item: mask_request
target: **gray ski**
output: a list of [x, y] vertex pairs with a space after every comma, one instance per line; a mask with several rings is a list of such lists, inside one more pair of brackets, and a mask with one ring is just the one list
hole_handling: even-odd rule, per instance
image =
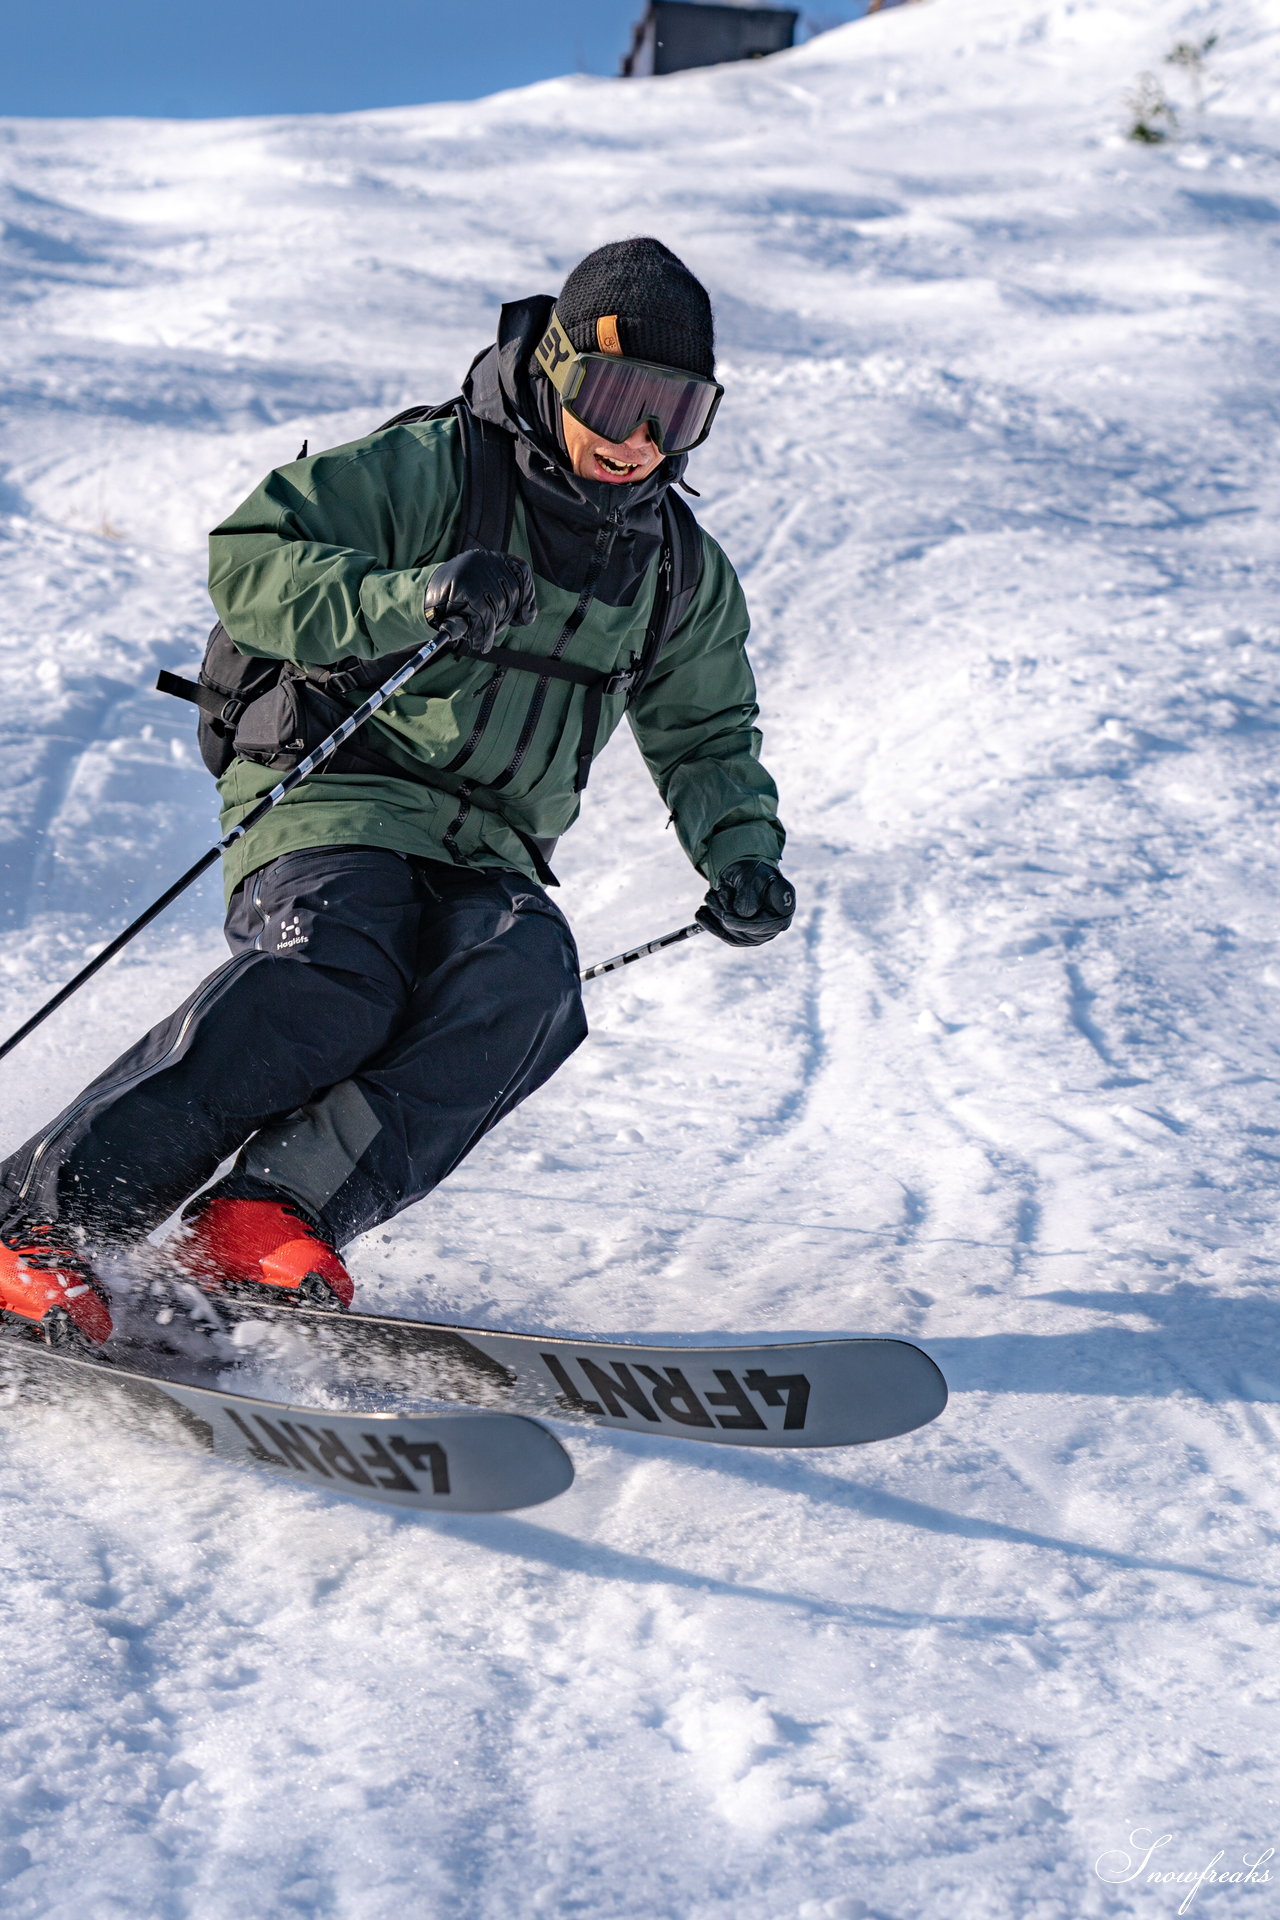
[[255, 1398], [210, 1385], [197, 1385], [103, 1359], [73, 1357], [32, 1342], [5, 1341], [1, 1350], [5, 1371], [29, 1381], [90, 1393], [98, 1403], [114, 1404], [131, 1422], [159, 1435], [332, 1491], [396, 1506], [434, 1512], [494, 1512], [537, 1505], [568, 1489], [574, 1477], [571, 1460], [554, 1436], [537, 1422], [514, 1412], [452, 1411], [427, 1415], [321, 1409]]
[[863, 1444], [907, 1433], [935, 1419], [947, 1404], [947, 1386], [936, 1364], [912, 1343], [894, 1338], [839, 1338], [749, 1346], [661, 1346], [494, 1331], [352, 1312], [342, 1314], [219, 1297], [216, 1311], [233, 1329], [239, 1348], [242, 1364], [268, 1360], [273, 1373], [288, 1366], [291, 1353], [321, 1367], [327, 1381], [340, 1388], [517, 1410], [636, 1432], [740, 1446], [807, 1448]]

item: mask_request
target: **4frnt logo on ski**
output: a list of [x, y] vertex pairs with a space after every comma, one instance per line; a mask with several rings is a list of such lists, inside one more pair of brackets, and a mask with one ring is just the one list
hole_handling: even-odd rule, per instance
[[783, 1432], [804, 1431], [810, 1396], [810, 1381], [803, 1372], [771, 1375], [758, 1368], [748, 1368], [740, 1380], [731, 1368], [712, 1368], [718, 1389], [699, 1396], [680, 1367], [618, 1362], [607, 1368], [586, 1355], [574, 1357], [591, 1393], [583, 1394], [572, 1380], [566, 1361], [545, 1349], [539, 1356], [563, 1393], [565, 1410], [593, 1416], [627, 1420], [632, 1411], [651, 1424], [665, 1418], [687, 1428], [766, 1432], [769, 1424], [749, 1398], [755, 1393], [767, 1407], [784, 1408]]

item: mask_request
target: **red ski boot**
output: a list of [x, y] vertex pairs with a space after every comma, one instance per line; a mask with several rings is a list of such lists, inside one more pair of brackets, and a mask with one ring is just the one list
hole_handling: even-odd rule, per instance
[[350, 1305], [354, 1292], [353, 1283], [335, 1249], [324, 1240], [299, 1209], [284, 1201], [216, 1197], [203, 1204], [185, 1223], [183, 1234], [175, 1249], [182, 1267], [202, 1286], [211, 1291], [248, 1287], [286, 1303], [342, 1310]]
[[113, 1323], [106, 1295], [83, 1256], [68, 1246], [54, 1225], [15, 1225], [0, 1238], [0, 1322], [9, 1330], [42, 1340], [53, 1349], [100, 1346], [111, 1335]]

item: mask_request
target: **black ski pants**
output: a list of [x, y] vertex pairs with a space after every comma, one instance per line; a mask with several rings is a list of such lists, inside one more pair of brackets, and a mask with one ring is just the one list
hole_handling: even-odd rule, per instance
[[462, 869], [377, 849], [327, 847], [285, 854], [243, 881], [232, 898], [225, 927], [233, 957], [91, 1085], [53, 1123], [0, 1166], [0, 1217], [69, 1223], [100, 1242], [143, 1237], [207, 1182], [230, 1154], [238, 1158], [219, 1191], [285, 1195], [299, 1202], [339, 1246], [433, 1190], [491, 1127], [553, 1073], [586, 1036], [577, 953], [565, 918], [539, 886], [510, 871]]

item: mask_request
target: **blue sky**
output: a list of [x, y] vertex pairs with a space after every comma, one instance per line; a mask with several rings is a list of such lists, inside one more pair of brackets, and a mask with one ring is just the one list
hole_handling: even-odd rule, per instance
[[[644, 0], [406, 0], [195, 0], [17, 0], [0, 0], [0, 114], [50, 116], [129, 114], [194, 117], [283, 112], [336, 111], [473, 96], [577, 70], [614, 74]], [[861, 8], [837, 5], [835, 11], [846, 15]]]

